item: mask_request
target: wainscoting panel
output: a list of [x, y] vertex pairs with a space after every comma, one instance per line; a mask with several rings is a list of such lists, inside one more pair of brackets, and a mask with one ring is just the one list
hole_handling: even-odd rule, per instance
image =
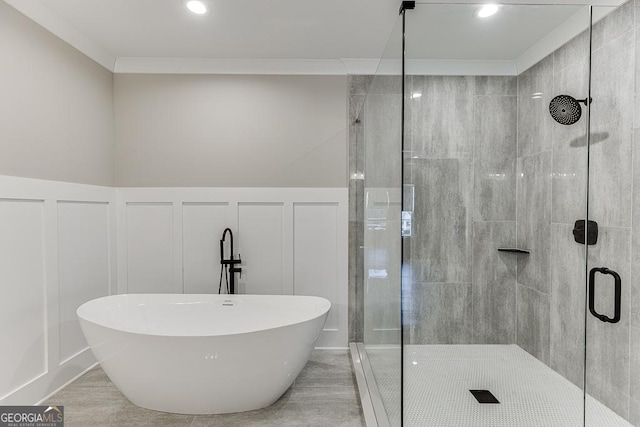
[[[219, 242], [222, 232], [229, 223], [230, 209], [228, 203], [184, 203], [182, 208], [183, 212], [183, 273], [184, 293], [212, 293], [218, 291], [220, 275], [220, 249]], [[226, 241], [225, 254], [229, 254], [230, 248]]]
[[84, 302], [103, 296], [109, 295], [110, 281], [109, 256], [110, 246], [109, 203], [70, 202], [60, 201], [58, 205], [59, 287], [60, 360], [65, 362], [87, 348], [87, 344], [77, 319], [76, 310]]
[[44, 232], [44, 200], [0, 200], [0, 281], [4, 284], [0, 298], [0, 334], [3, 338], [3, 350], [0, 354], [0, 396], [4, 396], [21, 387], [45, 373], [47, 368], [45, 317], [46, 292], [45, 283]]
[[283, 255], [284, 238], [283, 233], [283, 217], [284, 203], [240, 203], [238, 207], [238, 233], [239, 241], [238, 250], [247, 264], [244, 268], [239, 293], [256, 294], [269, 294], [273, 295], [292, 294], [290, 283], [286, 283], [284, 278], [285, 262]]
[[182, 288], [175, 290], [173, 276], [174, 247], [173, 242], [173, 207], [171, 203], [126, 203], [126, 226], [127, 280], [129, 293], [165, 293], [182, 292]]
[[41, 402], [97, 363], [83, 337], [75, 314], [78, 306], [89, 300], [108, 294], [134, 292], [216, 292], [219, 276], [219, 240], [225, 227], [231, 227], [245, 269], [238, 283], [241, 293], [274, 293], [324, 296], [332, 301], [332, 310], [318, 346], [346, 348], [347, 344], [347, 189], [279, 188], [275, 189], [159, 188], [116, 188], [5, 176], [0, 177], [0, 334], [8, 350], [0, 353], [0, 405], [34, 404]]
[[[341, 273], [338, 258], [342, 252], [340, 246], [340, 232], [337, 203], [322, 204], [294, 203], [294, 290], [296, 294], [321, 296], [335, 303], [341, 300], [340, 295], [339, 278]], [[331, 310], [324, 328], [325, 333], [323, 338], [327, 339], [330, 335], [342, 333], [340, 326], [341, 317], [346, 315], [346, 308], [338, 305]]]
[[[224, 228], [231, 227], [234, 237], [234, 255], [242, 258], [242, 275], [236, 275], [237, 291], [242, 294], [291, 294], [324, 296], [332, 302], [332, 310], [318, 346], [346, 348], [348, 331], [347, 302], [347, 189], [271, 188], [118, 188], [117, 192], [118, 232], [118, 293], [157, 292], [213, 293], [218, 291], [220, 272], [220, 241]], [[224, 254], [228, 256], [230, 249], [227, 242]]]
[[3, 339], [3, 350], [0, 355], [0, 405], [33, 404], [41, 401], [94, 365], [96, 361], [83, 338], [75, 314], [78, 306], [91, 299], [110, 294], [115, 288], [116, 268], [115, 257], [116, 240], [115, 227], [115, 188], [5, 176], [0, 176], [0, 289], [0, 335]]

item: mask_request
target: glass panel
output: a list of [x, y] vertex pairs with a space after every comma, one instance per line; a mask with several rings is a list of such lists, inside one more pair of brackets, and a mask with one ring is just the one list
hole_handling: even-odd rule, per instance
[[[403, 414], [405, 426], [561, 426], [584, 424], [585, 246], [574, 241], [574, 221], [586, 218], [588, 151], [586, 141], [587, 113], [572, 125], [558, 123], [550, 114], [550, 101], [558, 95], [586, 98], [588, 90], [590, 9], [585, 6], [499, 5], [495, 14], [483, 19], [482, 5], [420, 4], [406, 16], [406, 59], [404, 185], [407, 206], [411, 206], [411, 236], [404, 237], [403, 274], [404, 393]], [[500, 403], [481, 403], [470, 390], [488, 390]], [[559, 120], [568, 119], [567, 105], [559, 105], [554, 114]]]
[[[401, 178], [402, 83], [402, 22], [399, 18], [381, 60], [376, 75], [371, 78], [363, 79], [363, 84], [369, 85], [359, 116], [358, 123], [362, 130], [364, 145], [364, 322], [363, 334], [366, 352], [384, 408], [375, 413], [382, 426], [387, 417], [392, 426], [399, 426], [401, 421], [401, 371], [400, 340], [401, 330], [400, 307], [400, 282]], [[373, 385], [369, 384], [370, 391]]]
[[591, 95], [589, 153], [589, 191], [588, 220], [586, 238], [593, 238], [592, 245], [588, 245], [589, 298], [586, 322], [587, 330], [585, 424], [589, 426], [619, 426], [640, 425], [640, 328], [640, 289], [637, 278], [640, 274], [640, 210], [639, 199], [633, 192], [634, 180], [640, 170], [639, 155], [634, 152], [634, 120], [640, 110], [635, 96], [637, 77], [635, 4], [631, 0], [617, 9], [600, 7], [593, 7], [591, 86]]

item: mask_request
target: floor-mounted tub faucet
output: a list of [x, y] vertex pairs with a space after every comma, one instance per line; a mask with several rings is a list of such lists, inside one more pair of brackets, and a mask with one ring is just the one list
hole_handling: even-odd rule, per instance
[[[240, 273], [240, 276], [243, 268], [237, 267], [234, 266], [242, 263], [241, 259], [239, 254], [238, 260], [234, 259], [233, 242], [233, 235], [230, 228], [226, 228], [223, 233], [222, 238], [220, 241], [220, 258], [221, 268], [219, 292], [221, 292], [223, 272], [227, 281], [227, 291], [230, 295], [235, 293], [235, 273]], [[230, 255], [229, 259], [224, 259], [224, 247], [225, 237], [228, 232], [230, 240]]]

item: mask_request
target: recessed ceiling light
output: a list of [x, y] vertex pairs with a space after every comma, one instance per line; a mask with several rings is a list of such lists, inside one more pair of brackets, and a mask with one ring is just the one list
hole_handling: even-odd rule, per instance
[[480, 18], [487, 18], [497, 13], [499, 9], [499, 6], [495, 4], [486, 4], [481, 7], [478, 10], [476, 15]]
[[205, 3], [199, 0], [191, 0], [187, 1], [186, 6], [191, 12], [200, 15], [202, 15], [207, 13], [208, 9]]
[[416, 99], [421, 97], [422, 95], [422, 93], [418, 92], [414, 92], [413, 94], [412, 92], [411, 98]]

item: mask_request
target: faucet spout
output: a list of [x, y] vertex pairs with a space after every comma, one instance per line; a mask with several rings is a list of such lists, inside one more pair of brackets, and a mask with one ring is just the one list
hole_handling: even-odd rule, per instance
[[[241, 273], [243, 268], [236, 267], [234, 266], [242, 262], [240, 258], [234, 260], [233, 239], [233, 234], [231, 228], [227, 228], [223, 231], [222, 238], [220, 241], [220, 257], [221, 269], [224, 270], [226, 269], [230, 274], [230, 278], [228, 280], [229, 290], [227, 291], [231, 294], [235, 293], [235, 273]], [[230, 244], [230, 255], [228, 259], [225, 259], [224, 254], [224, 244], [226, 237], [227, 233], [229, 234]], [[221, 282], [222, 280], [222, 270], [221, 272]]]

